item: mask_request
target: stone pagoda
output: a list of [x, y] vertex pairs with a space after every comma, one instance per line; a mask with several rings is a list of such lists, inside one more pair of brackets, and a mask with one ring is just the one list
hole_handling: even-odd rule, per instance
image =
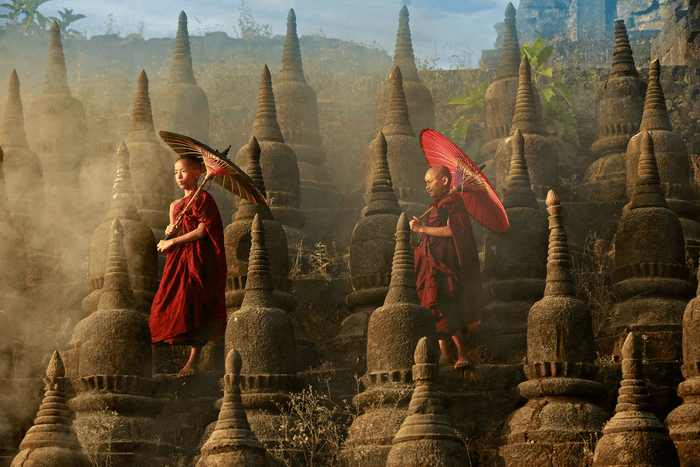
[[207, 97], [202, 88], [197, 85], [193, 70], [186, 14], [183, 10], [179, 16], [177, 32], [170, 75], [167, 83], [159, 92], [153, 101], [153, 118], [156, 128], [186, 135], [204, 143], [209, 143], [209, 106]]
[[124, 229], [124, 246], [127, 256], [128, 268], [134, 295], [136, 299], [136, 309], [144, 313], [150, 313], [150, 307], [158, 287], [158, 262], [155, 238], [151, 228], [142, 222], [135, 204], [130, 171], [130, 155], [126, 144], [122, 142], [115, 155], [116, 171], [112, 202], [109, 212], [103, 221], [94, 231], [90, 245], [90, 254], [88, 262], [88, 294], [83, 301], [83, 308], [88, 312], [95, 312], [102, 292], [107, 265], [110, 240], [112, 233], [112, 222], [118, 217]]
[[[519, 82], [513, 119], [511, 125], [511, 138], [519, 129], [524, 139], [524, 153], [530, 175], [530, 180], [537, 199], [544, 200], [549, 189], [559, 186], [558, 169], [559, 161], [558, 148], [553, 137], [548, 136], [540, 117], [536, 110], [536, 98], [531, 79], [531, 67], [526, 54], [521, 61], [519, 71]], [[499, 194], [503, 194], [506, 184], [512, 152], [509, 138], [501, 141], [496, 151], [492, 182]]]
[[597, 139], [590, 148], [591, 152], [598, 154], [599, 158], [589, 166], [577, 191], [578, 200], [585, 202], [598, 202], [619, 203], [628, 201], [626, 155], [627, 146], [630, 139], [638, 133], [643, 111], [647, 85], [640, 77], [636, 68], [629, 39], [623, 20], [615, 20], [615, 41], [612, 68], [607, 80], [599, 85], [596, 92], [596, 114], [597, 126], [596, 131]]
[[510, 223], [510, 229], [504, 233], [486, 231], [483, 244], [488, 245], [484, 251], [483, 282], [486, 310], [483, 329], [487, 331], [483, 336], [494, 362], [506, 363], [526, 354], [527, 346], [527, 320], [530, 309], [534, 303], [541, 299], [545, 289], [548, 226], [546, 214], [541, 210], [531, 187], [527, 164], [524, 154], [524, 139], [519, 129], [510, 140], [512, 145], [512, 159], [510, 165], [508, 181], [502, 201]]
[[62, 360], [58, 352], [54, 352], [46, 371], [45, 386], [45, 396], [37, 414], [34, 424], [26, 434], [20, 445], [20, 450], [10, 466], [15, 467], [30, 466], [55, 467], [89, 467], [93, 465], [90, 459], [82, 452], [80, 443], [72, 426], [71, 412], [66, 404], [68, 397], [66, 393], [68, 381]]
[[173, 199], [173, 160], [169, 150], [163, 146], [155, 131], [149, 93], [149, 81], [146, 73], [143, 69], [139, 75], [132, 116], [130, 131], [126, 141], [126, 146], [130, 155], [129, 166], [133, 183], [135, 203], [141, 220], [151, 228], [157, 241], [163, 239], [165, 235], [164, 231], [169, 222], [169, 207]]
[[439, 375], [439, 348], [436, 342], [424, 337], [419, 341], [414, 354], [415, 363], [412, 369], [412, 376], [415, 386], [408, 409], [408, 414], [392, 442], [386, 465], [388, 467], [416, 467], [428, 465], [450, 467], [460, 467], [472, 464], [463, 441], [455, 433], [448, 418], [444, 412], [443, 404], [439, 392], [435, 386]]
[[264, 467], [268, 465], [266, 458], [266, 450], [251, 430], [242, 401], [240, 387], [242, 360], [240, 354], [237, 350], [231, 349], [227, 355], [225, 364], [226, 372], [224, 379], [224, 398], [215, 429], [201, 450], [201, 457], [195, 466], [200, 467]]
[[84, 443], [86, 450], [97, 453], [98, 457], [115, 467], [130, 465], [159, 465], [175, 450], [170, 435], [155, 417], [163, 411], [164, 401], [155, 397], [159, 385], [152, 378], [151, 338], [147, 317], [134, 309], [136, 302], [131, 286], [125, 242], [125, 229], [118, 218], [112, 221], [103, 290], [100, 296], [97, 310], [76, 326], [66, 357], [69, 376], [73, 378], [76, 397], [70, 400], [69, 405], [76, 414], [75, 428], [92, 434]]
[[[399, 22], [393, 63], [394, 67], [398, 66], [402, 72], [403, 82], [403, 90], [411, 119], [412, 126], [417, 135], [425, 128], [435, 128], [435, 105], [430, 91], [422, 82], [418, 74], [414, 56], [409, 25], [409, 11], [405, 4], [401, 9], [399, 15]], [[392, 92], [391, 75], [389, 81], [379, 93], [379, 104], [376, 117], [376, 128], [379, 132], [385, 124]]]
[[429, 310], [421, 306], [417, 293], [413, 254], [409, 243], [410, 235], [408, 219], [405, 213], [400, 216], [396, 231], [396, 246], [393, 261], [391, 283], [383, 306], [375, 310], [369, 321], [367, 336], [367, 371], [362, 380], [365, 390], [353, 398], [353, 404], [361, 414], [352, 422], [343, 456], [348, 465], [367, 466], [385, 466], [392, 442], [407, 415], [406, 411], [412, 392], [412, 364], [411, 351], [424, 336], [436, 342], [437, 336], [434, 317]]
[[274, 287], [265, 240], [265, 227], [259, 214], [255, 214], [251, 229], [252, 242], [244, 298], [240, 309], [230, 314], [225, 335], [226, 353], [234, 349], [240, 351], [243, 361], [240, 373], [240, 383], [243, 403], [253, 432], [268, 449], [279, 448], [276, 444], [277, 432], [271, 427], [294, 422], [284, 410], [290, 400], [289, 392], [297, 388], [296, 363], [296, 347], [293, 325], [288, 313], [280, 308], [273, 292]]
[[596, 445], [592, 467], [610, 467], [623, 465], [634, 467], [679, 467], [679, 457], [668, 430], [658, 418], [650, 412], [649, 393], [643, 374], [642, 345], [641, 336], [635, 332], [629, 332], [622, 347], [622, 380], [614, 416], [606, 423], [603, 434]]
[[[412, 216], [422, 214], [431, 201], [425, 190], [424, 176], [429, 167], [425, 159], [418, 139], [409, 120], [409, 114], [403, 87], [402, 73], [398, 65], [394, 65], [390, 77], [391, 92], [388, 100], [385, 124], [381, 131], [387, 142], [387, 157], [395, 192], [402, 210]], [[371, 195], [372, 185], [374, 177], [372, 170], [376, 156], [377, 142], [375, 138], [368, 146], [364, 178], [365, 184], [365, 197], [367, 201]]]
[[[300, 184], [299, 171], [296, 154], [290, 146], [286, 144], [277, 120], [275, 99], [271, 83], [271, 76], [266, 64], [262, 70], [256, 117], [252, 127], [250, 135], [255, 137], [261, 149], [260, 163], [267, 193], [267, 197], [274, 219], [284, 227], [288, 244], [290, 259], [294, 260], [298, 248], [302, 243], [304, 233], [300, 230], [305, 224], [305, 215], [300, 209]], [[247, 164], [248, 156], [248, 145], [244, 145], [239, 150], [236, 157], [236, 163], [241, 167]]]
[[688, 279], [682, 227], [677, 215], [668, 208], [661, 186], [655, 156], [655, 144], [650, 133], [643, 130], [640, 140], [641, 155], [639, 159], [638, 176], [634, 177], [636, 185], [629, 210], [622, 215], [617, 228], [611, 291], [619, 300], [604, 320], [596, 337], [598, 345], [604, 354], [619, 353], [619, 342], [629, 330], [645, 334], [645, 358], [666, 361], [675, 361], [681, 358], [682, 323], [684, 310], [694, 291]]
[[381, 131], [376, 140], [376, 158], [374, 164], [374, 176], [370, 200], [363, 212], [362, 217], [355, 226], [350, 244], [349, 263], [351, 291], [345, 299], [352, 312], [341, 324], [341, 329], [334, 340], [334, 354], [345, 364], [356, 365], [364, 372], [366, 368], [367, 328], [371, 314], [384, 303], [391, 279], [391, 267], [394, 255], [396, 225], [402, 212], [393, 189], [387, 157], [387, 142]]
[[683, 231], [686, 250], [695, 263], [700, 253], [700, 224], [695, 219], [700, 213], [700, 207], [694, 201], [694, 188], [692, 182], [692, 168], [685, 141], [681, 136], [673, 131], [668, 114], [663, 90], [660, 83], [660, 66], [658, 59], [651, 62], [649, 72], [649, 82], [640, 129], [641, 132], [630, 139], [626, 152], [627, 170], [627, 191], [631, 198], [637, 179], [637, 172], [633, 169], [637, 166], [642, 150], [642, 134], [647, 131], [653, 141], [661, 186], [669, 208], [679, 216]]
[[20, 231], [28, 243], [29, 248], [34, 252], [42, 249], [48, 237], [42, 233], [41, 222], [46, 203], [42, 165], [36, 153], [30, 149], [25, 130], [23, 109], [20, 93], [20, 82], [16, 71], [12, 70], [10, 77], [0, 142], [4, 156], [2, 167], [4, 171], [10, 210], [14, 224]]
[[514, 412], [506, 421], [502, 433], [503, 447], [499, 450], [507, 466], [520, 466], [524, 464], [539, 466], [551, 465], [549, 456], [556, 451], [557, 461], [566, 466], [588, 465], [585, 458], [586, 444], [595, 442], [609, 414], [594, 403], [605, 399], [605, 387], [594, 379], [599, 369], [594, 363], [595, 355], [591, 315], [587, 304], [576, 298], [571, 269], [572, 261], [562, 219], [562, 208], [559, 197], [551, 190], [547, 198], [550, 231], [546, 286], [543, 298], [532, 306], [528, 317], [527, 338], [527, 362], [523, 369], [528, 380], [518, 386], [521, 395], [528, 400], [525, 406]]
[[676, 446], [682, 467], [690, 467], [700, 465], [700, 397], [700, 345], [700, 295], [696, 295], [694, 299], [689, 302], [685, 310], [683, 321], [683, 362], [682, 371], [685, 381], [681, 382], [677, 390], [677, 395], [683, 399], [683, 403], [668, 414], [665, 423]]

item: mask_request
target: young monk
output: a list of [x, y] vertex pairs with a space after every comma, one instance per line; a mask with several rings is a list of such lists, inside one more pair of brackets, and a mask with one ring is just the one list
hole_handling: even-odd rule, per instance
[[201, 172], [201, 162], [195, 156], [182, 156], [175, 162], [175, 179], [185, 196], [170, 205], [170, 223], [166, 229], [166, 235], [176, 235], [168, 240], [161, 240], [157, 246], [158, 251], [168, 253], [159, 289], [153, 301], [149, 323], [153, 342], [192, 346], [188, 362], [179, 372], [178, 377], [190, 376], [197, 371], [202, 346], [209, 341], [215, 341], [223, 336], [226, 322], [225, 293], [226, 266], [222, 220], [214, 199], [205, 191], [201, 191], [185, 213], [178, 233], [175, 227], [175, 221], [195, 193]]
[[[425, 176], [426, 190], [434, 200], [424, 226], [417, 216], [410, 223], [411, 230], [421, 234], [421, 241], [415, 252], [415, 264], [417, 275], [417, 290], [423, 306], [429, 309], [435, 316], [441, 353], [440, 364], [461, 368], [469, 365], [464, 333], [479, 324], [484, 304], [478, 252], [468, 213], [460, 194], [450, 193], [452, 178], [449, 169], [444, 166], [435, 166], [428, 170]], [[457, 347], [458, 359], [454, 362], [449, 342], [450, 338]]]

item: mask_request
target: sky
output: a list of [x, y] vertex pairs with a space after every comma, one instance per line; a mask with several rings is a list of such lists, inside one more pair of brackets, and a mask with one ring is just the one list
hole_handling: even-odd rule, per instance
[[[446, 69], [459, 62], [477, 66], [482, 49], [492, 49], [497, 35], [493, 25], [503, 21], [505, 9], [509, 0], [318, 0], [245, 0], [245, 6], [250, 9], [257, 24], [270, 24], [273, 35], [284, 35], [286, 31], [286, 18], [290, 7], [296, 11], [298, 36], [318, 34], [375, 46], [393, 55], [399, 12], [404, 3], [409, 7], [409, 21], [416, 60], [426, 60]], [[222, 31], [233, 37], [238, 37], [237, 29], [241, 0], [99, 0], [88, 2], [81, 0], [51, 0], [39, 7], [42, 14], [58, 17], [56, 12], [65, 8], [72, 9], [74, 14], [84, 14], [86, 18], [73, 23], [71, 27], [89, 36], [111, 32], [126, 36], [132, 33], [141, 33], [145, 39], [157, 37], [174, 37], [177, 29], [177, 19], [180, 11], [185, 11], [188, 17], [188, 28], [191, 35], [202, 35], [207, 32]]]

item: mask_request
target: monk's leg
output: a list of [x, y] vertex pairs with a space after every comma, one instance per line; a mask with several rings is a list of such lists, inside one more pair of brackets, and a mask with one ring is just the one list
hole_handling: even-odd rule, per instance
[[202, 346], [196, 344], [192, 346], [192, 347], [189, 359], [186, 365], [179, 371], [178, 378], [192, 375], [198, 371], [198, 364], [201, 352]]
[[440, 348], [441, 354], [440, 356], [439, 365], [444, 366], [451, 366], [454, 364], [454, 360], [452, 356], [452, 349], [448, 338], [444, 337], [440, 334], [438, 334], [438, 340]]
[[460, 331], [455, 331], [452, 336], [452, 338], [457, 348], [458, 354], [458, 359], [455, 365], [455, 369], [463, 368], [469, 365], [467, 352], [466, 351], [467, 349], [463, 333]]

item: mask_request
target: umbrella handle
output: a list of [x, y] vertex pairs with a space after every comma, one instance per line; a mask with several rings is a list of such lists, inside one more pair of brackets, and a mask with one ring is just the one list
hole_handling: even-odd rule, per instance
[[179, 231], [181, 222], [187, 209], [190, 207], [204, 186], [206, 182], [213, 178], [213, 177], [208, 171], [202, 183], [198, 188], [185, 207], [179, 215], [176, 220], [174, 225], [175, 227], [174, 233], [165, 236], [164, 240], [169, 240], [176, 237]]

